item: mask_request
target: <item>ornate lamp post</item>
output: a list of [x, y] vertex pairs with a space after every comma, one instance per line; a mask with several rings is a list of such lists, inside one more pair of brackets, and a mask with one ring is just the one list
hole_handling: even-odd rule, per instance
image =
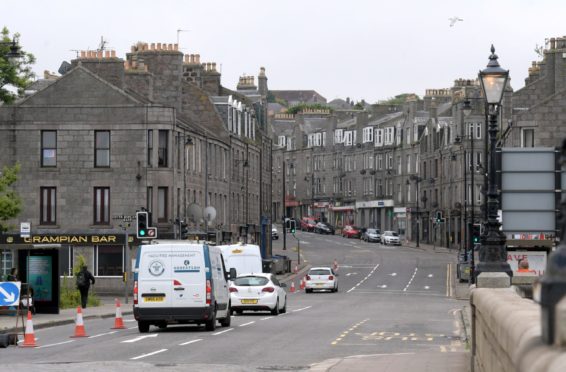
[[5, 54], [5, 58], [11, 63], [13, 63], [19, 59], [22, 55], [20, 51], [20, 47], [18, 43], [18, 40], [14, 37], [12, 41], [8, 42], [0, 41], [0, 46], [9, 46], [9, 52]]
[[416, 248], [420, 247], [420, 227], [419, 200], [420, 196], [419, 189], [419, 184], [422, 180], [423, 179], [419, 176], [415, 175], [411, 175], [410, 178], [412, 180], [416, 183], [416, 196], [417, 194], [416, 201], [416, 224], [417, 228], [416, 239]]
[[511, 277], [513, 272], [507, 262], [506, 237], [500, 230], [501, 225], [498, 220], [498, 213], [499, 205], [496, 181], [496, 145], [498, 129], [498, 116], [503, 93], [507, 83], [509, 71], [501, 68], [498, 62], [498, 57], [495, 53], [495, 49], [492, 44], [491, 49], [491, 54], [487, 67], [479, 73], [482, 89], [489, 107], [489, 128], [488, 126], [490, 151], [488, 181], [487, 203], [488, 217], [481, 240], [481, 244], [479, 256], [479, 262], [476, 268], [474, 275], [478, 276], [481, 272], [505, 272]]

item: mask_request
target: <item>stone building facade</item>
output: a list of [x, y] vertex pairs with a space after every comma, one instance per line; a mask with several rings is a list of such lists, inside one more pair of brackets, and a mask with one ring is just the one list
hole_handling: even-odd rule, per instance
[[[13, 105], [0, 106], [0, 166], [20, 164], [22, 169], [15, 189], [22, 199], [24, 208], [0, 242], [4, 255], [2, 267], [16, 264], [19, 249], [30, 247], [30, 243], [51, 241], [59, 244], [59, 274], [69, 275], [78, 256], [82, 255], [97, 278], [98, 291], [110, 292], [122, 287], [122, 276], [128, 265], [123, 232], [129, 231], [129, 245], [134, 247], [141, 243], [135, 239], [135, 222], [128, 224], [117, 217], [134, 215], [142, 207], [149, 211], [160, 238], [180, 238], [179, 221], [187, 221], [189, 233], [203, 237], [208, 229], [209, 239], [224, 241], [247, 239], [261, 243], [264, 256], [270, 256], [271, 176], [271, 137], [267, 119], [267, 79], [263, 70], [261, 91], [252, 100], [241, 94], [239, 99], [250, 104], [244, 108], [233, 110], [231, 121], [222, 116], [217, 97], [225, 96], [232, 100], [231, 91], [223, 87], [214, 63], [200, 63], [200, 57], [185, 56], [172, 44], [153, 44], [137, 43], [123, 60], [113, 52], [85, 51], [72, 64], [72, 69], [40, 90]], [[32, 240], [20, 238], [17, 230], [21, 221], [32, 222]], [[216, 208], [216, 218], [203, 222], [202, 211], [207, 205]], [[97, 236], [80, 244], [83, 236]]]

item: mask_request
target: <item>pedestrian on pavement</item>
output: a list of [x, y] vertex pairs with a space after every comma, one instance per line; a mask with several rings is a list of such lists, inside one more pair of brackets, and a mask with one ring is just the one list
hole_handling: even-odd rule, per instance
[[15, 282], [20, 280], [18, 278], [18, 273], [17, 268], [13, 267], [15, 268], [11, 268], [10, 273], [11, 274], [7, 275], [7, 281]]
[[81, 306], [83, 309], [87, 307], [88, 293], [90, 287], [91, 281], [94, 286], [95, 282], [95, 279], [91, 272], [89, 272], [86, 265], [84, 265], [77, 274], [76, 279], [76, 284], [81, 296]]

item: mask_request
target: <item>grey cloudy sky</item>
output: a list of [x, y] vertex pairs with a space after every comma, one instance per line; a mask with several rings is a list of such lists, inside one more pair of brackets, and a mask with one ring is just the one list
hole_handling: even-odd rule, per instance
[[[183, 53], [200, 53], [201, 61], [221, 63], [223, 85], [234, 88], [241, 73], [257, 75], [260, 66], [265, 66], [271, 89], [315, 89], [329, 100], [348, 97], [373, 102], [406, 92], [413, 92], [422, 96], [426, 88], [446, 88], [457, 78], [474, 78], [487, 63], [490, 45], [494, 43], [502, 66], [511, 70], [512, 86], [516, 90], [522, 87], [531, 61], [539, 59], [534, 49], [548, 38], [566, 35], [564, 19], [566, 2], [561, 0], [410, 0], [383, 1], [373, 0], [200, 0], [115, 0], [81, 1], [49, 0], [8, 1], [3, 0], [1, 25], [21, 34], [21, 45], [37, 57], [35, 70], [40, 77], [44, 70], [57, 71], [62, 61], [74, 58], [76, 50], [96, 49], [102, 35], [108, 42], [108, 47], [124, 58], [131, 45], [138, 41], [176, 43], [178, 29], [190, 30], [178, 34]], [[450, 27], [448, 18], [458, 16], [464, 20]]]

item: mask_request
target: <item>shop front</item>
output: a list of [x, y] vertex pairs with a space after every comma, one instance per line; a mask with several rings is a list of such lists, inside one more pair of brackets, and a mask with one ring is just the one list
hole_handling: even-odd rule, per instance
[[332, 205], [328, 202], [316, 202], [313, 204], [312, 211], [312, 216], [313, 216], [319, 221], [328, 222], [329, 213], [329, 209]]
[[[124, 272], [126, 267], [125, 234], [35, 234], [25, 239], [16, 234], [5, 234], [0, 237], [0, 250], [2, 254], [2, 261], [0, 266], [4, 272], [4, 268], [9, 266], [18, 268], [21, 281], [29, 283], [34, 292], [39, 312], [43, 301], [44, 309], [52, 308], [58, 303], [60, 286], [65, 285], [69, 286], [74, 285], [73, 272], [76, 266], [83, 260], [96, 279], [96, 283], [93, 289], [100, 294], [123, 293], [124, 287]], [[140, 244], [133, 235], [128, 237], [130, 249]], [[131, 249], [130, 257], [135, 257], [135, 249]], [[128, 264], [133, 265], [133, 261]]]
[[331, 224], [335, 226], [337, 230], [347, 225], [355, 225], [355, 205], [346, 205], [344, 206], [336, 205], [330, 208], [331, 213]]
[[358, 213], [358, 215], [356, 223], [363, 227], [370, 228], [376, 228], [382, 231], [393, 229], [393, 208], [394, 204], [393, 200], [371, 200], [369, 201], [362, 201], [356, 202], [355, 206]]

